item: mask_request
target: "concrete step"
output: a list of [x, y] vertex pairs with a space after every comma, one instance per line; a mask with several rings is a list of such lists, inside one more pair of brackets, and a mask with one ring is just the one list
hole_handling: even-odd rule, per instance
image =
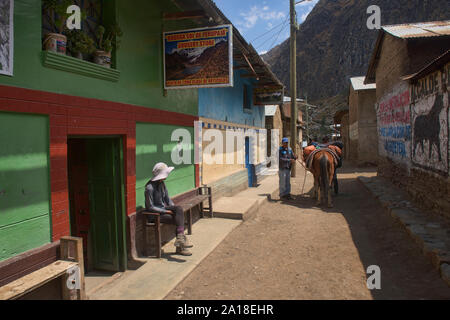
[[216, 200], [213, 205], [214, 215], [216, 217], [229, 219], [246, 220], [252, 218], [262, 204], [272, 197], [272, 198], [277, 195], [279, 189], [278, 182], [278, 175], [274, 176], [266, 176], [260, 180], [258, 187], [253, 188], [249, 188], [239, 193], [238, 195], [230, 197], [222, 197]]
[[264, 202], [265, 198], [253, 198], [237, 196], [232, 197], [223, 197], [217, 200], [214, 204], [214, 217], [229, 219], [247, 220], [253, 216], [258, 210], [260, 205]]

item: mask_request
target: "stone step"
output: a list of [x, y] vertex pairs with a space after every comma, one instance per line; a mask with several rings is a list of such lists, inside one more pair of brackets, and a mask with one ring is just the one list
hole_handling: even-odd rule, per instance
[[447, 220], [422, 210], [418, 208], [409, 200], [406, 192], [393, 185], [383, 178], [377, 177], [358, 177], [358, 179], [366, 188], [379, 202], [385, 209], [399, 224], [410, 236], [439, 272], [443, 280], [450, 286], [450, 225]]

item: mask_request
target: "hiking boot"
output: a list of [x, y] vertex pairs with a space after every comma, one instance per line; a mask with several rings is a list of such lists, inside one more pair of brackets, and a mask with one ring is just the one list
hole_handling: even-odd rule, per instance
[[181, 247], [177, 247], [176, 250], [176, 254], [179, 254], [185, 256], [191, 256], [192, 254], [189, 250], [182, 246]]
[[178, 248], [181, 247], [185, 246], [185, 235], [181, 233], [179, 234], [177, 234], [175, 244], [174, 242], [174, 246]]
[[184, 236], [184, 247], [187, 248], [192, 248], [193, 246], [193, 245], [186, 236], [185, 234]]

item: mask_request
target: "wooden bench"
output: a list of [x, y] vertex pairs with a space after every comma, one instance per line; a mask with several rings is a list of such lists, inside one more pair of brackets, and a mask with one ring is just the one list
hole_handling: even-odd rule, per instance
[[[200, 208], [200, 214], [203, 219], [205, 209], [213, 218], [212, 200], [211, 187], [203, 186], [184, 193], [173, 198], [175, 205], [182, 207], [184, 213], [188, 213], [185, 220], [188, 227], [188, 234], [192, 235], [192, 208], [199, 206]], [[161, 240], [161, 227], [160, 214], [143, 209], [139, 211], [144, 217], [143, 221], [144, 227], [144, 244], [146, 247], [146, 255], [149, 256], [148, 228], [153, 228], [155, 232], [155, 240], [157, 247], [157, 253], [156, 254], [157, 258], [161, 258], [161, 251], [162, 247]], [[148, 222], [147, 217], [154, 217], [154, 222]], [[204, 208], [203, 202], [208, 200], [208, 207]]]
[[[18, 299], [43, 286], [53, 280], [61, 278], [62, 299], [67, 300], [85, 300], [84, 275], [82, 243], [82, 238], [65, 237], [60, 240], [60, 259], [46, 266], [19, 278], [1, 287], [0, 288], [0, 300], [9, 300]], [[71, 278], [77, 270], [79, 273], [78, 283]], [[68, 283], [74, 284], [75, 288], [70, 290]], [[76, 289], [76, 284], [79, 285], [79, 289]]]

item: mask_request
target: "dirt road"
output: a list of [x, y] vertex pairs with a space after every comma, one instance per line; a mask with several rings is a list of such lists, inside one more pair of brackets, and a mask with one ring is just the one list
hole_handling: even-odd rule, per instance
[[[255, 218], [245, 222], [238, 227], [181, 283], [168, 295], [166, 299], [356, 299], [450, 299], [450, 289], [404, 231], [400, 229], [356, 179], [357, 175], [375, 175], [375, 169], [359, 169], [344, 167], [339, 170], [340, 194], [333, 198], [335, 208], [317, 207], [309, 194], [301, 194], [305, 172], [299, 169], [296, 178], [292, 180], [292, 190], [295, 200], [287, 201], [272, 200], [261, 208]], [[366, 270], [369, 265], [378, 265], [381, 270], [381, 290], [369, 290], [366, 285]], [[309, 192], [313, 183], [312, 176], [308, 173], [304, 191]]]

